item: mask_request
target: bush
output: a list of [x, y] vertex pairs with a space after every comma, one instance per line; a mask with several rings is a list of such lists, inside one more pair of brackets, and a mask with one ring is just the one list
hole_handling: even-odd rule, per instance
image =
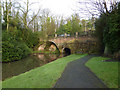
[[3, 40], [2, 45], [2, 62], [7, 62], [17, 60], [19, 60], [27, 56], [31, 53], [31, 49], [25, 44], [20, 36], [20, 31], [16, 31], [18, 30], [11, 32], [3, 32], [2, 39], [3, 39], [2, 42]]
[[6, 41], [4, 42], [2, 42], [2, 62], [7, 62], [17, 60], [19, 60], [27, 56], [31, 53], [31, 51], [28, 47], [28, 46], [24, 44], [26, 43], [21, 42], [23, 43], [19, 43], [15, 44], [17, 43], [13, 43]]
[[24, 30], [9, 30], [9, 32], [6, 32], [6, 30], [1, 33], [3, 33], [2, 38], [2, 42], [3, 40], [2, 45], [2, 53], [3, 59], [2, 57], [2, 62], [5, 62], [17, 60], [21, 59], [27, 56], [31, 53], [32, 53], [32, 51], [35, 47], [36, 46], [40, 43], [39, 41], [39, 37], [38, 32], [32, 32], [31, 30], [27, 30], [23, 29]]

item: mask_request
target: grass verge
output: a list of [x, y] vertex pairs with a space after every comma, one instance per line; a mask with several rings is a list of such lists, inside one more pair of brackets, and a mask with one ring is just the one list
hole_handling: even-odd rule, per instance
[[103, 62], [103, 60], [106, 60], [110, 58], [99, 57], [95, 57], [91, 59], [85, 64], [85, 65], [91, 69], [91, 71], [93, 71], [106, 85], [110, 88], [118, 88], [118, 62]]
[[68, 63], [72, 61], [80, 58], [87, 55], [88, 54], [80, 55], [76, 55], [75, 54], [65, 57], [61, 58], [57, 60], [42, 66], [27, 72], [17, 76], [15, 76], [2, 82], [2, 87], [5, 88], [52, 88], [53, 86], [61, 75], [67, 64]]

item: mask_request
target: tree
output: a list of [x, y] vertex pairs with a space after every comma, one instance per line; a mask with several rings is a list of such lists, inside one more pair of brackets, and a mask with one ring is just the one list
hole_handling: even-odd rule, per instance
[[55, 30], [57, 27], [58, 22], [57, 24], [54, 16], [53, 18], [52, 14], [51, 16], [50, 14], [50, 10], [48, 9], [43, 9], [41, 15], [39, 16], [40, 20], [40, 23], [39, 24], [41, 29], [41, 33], [42, 33], [44, 38], [47, 39], [54, 36], [55, 32]]
[[[39, 16], [35, 16], [37, 17], [33, 20], [29, 26], [30, 29], [34, 31], [33, 32], [39, 31], [40, 29], [40, 24], [39, 26], [40, 20]], [[35, 15], [34, 11], [32, 17], [34, 17]]]
[[117, 5], [111, 10], [113, 11], [110, 11], [108, 15], [103, 13], [99, 18], [100, 19], [97, 19], [96, 23], [95, 27], [96, 25], [96, 35], [98, 39], [101, 43], [102, 48], [102, 50], [104, 46], [105, 48], [104, 53], [107, 54], [114, 54], [114, 53], [119, 51], [120, 50], [119, 46], [120, 44], [120, 40], [118, 32], [119, 34], [120, 32], [120, 27], [119, 22], [120, 24], [119, 16], [120, 18], [119, 14], [120, 16], [119, 11], [119, 4], [115, 4]]
[[51, 23], [50, 27], [51, 25], [50, 31], [50, 35], [54, 35], [55, 33], [56, 26], [55, 21], [55, 20], [51, 15]]
[[81, 32], [80, 21], [80, 19], [78, 15], [76, 14], [74, 15], [72, 15], [72, 21], [71, 19], [72, 27], [71, 34], [74, 35], [74, 33], [79, 32]]
[[106, 24], [107, 18], [104, 14], [102, 15], [101, 15], [99, 19], [96, 20], [95, 25], [95, 35], [97, 38], [98, 42], [97, 42], [99, 46], [98, 51], [101, 53], [105, 52], [104, 51], [105, 46], [103, 40], [103, 38], [104, 28], [108, 26]]
[[70, 19], [69, 18], [65, 21], [67, 21], [67, 24], [65, 24], [65, 33], [67, 34], [71, 34], [72, 30], [72, 24]]
[[23, 23], [25, 28], [28, 29], [29, 25], [34, 21], [38, 14], [40, 10], [41, 9], [38, 10], [36, 14], [34, 14], [31, 18], [31, 20], [29, 20], [29, 16], [30, 8], [29, 7], [33, 4], [35, 3], [29, 3], [29, 0], [26, 1], [28, 2], [24, 2], [26, 6], [26, 8], [25, 8], [21, 6], [20, 7], [19, 9], [22, 11], [22, 16], [20, 16], [21, 19]]
[[87, 31], [86, 28], [86, 20], [84, 19], [83, 18], [81, 22], [82, 26], [82, 31], [86, 32]]
[[[1, 47], [2, 35], [2, 15], [0, 14], [0, 51], [2, 51], [2, 47], [1, 49], [2, 45]], [[3, 13], [1, 11], [1, 0], [0, 2], [0, 13]], [[1, 57], [0, 59], [2, 60]]]
[[112, 8], [113, 10], [115, 6], [116, 8], [117, 2], [120, 0], [84, 0], [86, 1], [81, 1], [77, 2], [81, 5], [83, 5], [87, 8], [79, 7], [79, 12], [82, 13], [87, 16], [90, 17], [91, 14], [91, 17], [96, 17], [97, 15], [97, 17], [102, 14], [108, 15], [112, 10]]
[[9, 23], [9, 30], [13, 30], [12, 31], [16, 29], [21, 30], [22, 30], [22, 25], [23, 25], [21, 21], [19, 16], [20, 14], [19, 10], [17, 11], [12, 10], [14, 11], [12, 12], [14, 15], [13, 14]]
[[[108, 27], [104, 28], [103, 38], [104, 36], [103, 40], [105, 44], [105, 45], [109, 50], [108, 54], [109, 53], [110, 53], [114, 54], [112, 53], [117, 52], [120, 50], [119, 44], [120, 46], [120, 35], [119, 37], [120, 29], [120, 23], [119, 25], [120, 21], [119, 19], [120, 15], [119, 10], [120, 8], [119, 7], [120, 3], [115, 7], [114, 8], [107, 17], [107, 21], [106, 22], [107, 26]], [[119, 8], [116, 8], [117, 7]]]
[[9, 0], [9, 3], [7, 0], [1, 4], [4, 4], [2, 5], [3, 9], [3, 17], [4, 23], [4, 27], [7, 27], [5, 28], [8, 32], [10, 17], [11, 19], [11, 10], [12, 4], [11, 0]]

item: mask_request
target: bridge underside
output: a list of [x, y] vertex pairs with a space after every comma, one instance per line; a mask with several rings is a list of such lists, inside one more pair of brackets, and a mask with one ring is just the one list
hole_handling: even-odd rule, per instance
[[63, 48], [63, 52], [62, 50], [63, 54], [68, 55], [72, 54], [71, 53], [71, 50], [68, 48]]
[[48, 41], [38, 47], [38, 50], [45, 51], [50, 51], [58, 53], [60, 53], [60, 51], [56, 44], [54, 42]]

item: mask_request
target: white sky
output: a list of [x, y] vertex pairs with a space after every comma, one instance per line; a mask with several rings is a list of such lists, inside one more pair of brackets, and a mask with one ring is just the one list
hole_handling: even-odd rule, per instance
[[[49, 9], [51, 11], [52, 15], [63, 16], [64, 18], [69, 17], [73, 14], [78, 13], [79, 13], [80, 18], [88, 19], [89, 18], [93, 16], [87, 11], [86, 12], [84, 10], [86, 9], [87, 10], [88, 7], [89, 10], [89, 6], [91, 9], [92, 5], [88, 4], [87, 4], [87, 9], [86, 7], [85, 3], [82, 3], [85, 2], [89, 2], [90, 3], [92, 1], [93, 2], [97, 0], [29, 0], [31, 3], [34, 2], [39, 2], [33, 5], [35, 6], [32, 6], [32, 9], [36, 9], [33, 11], [38, 10], [35, 8], [41, 7], [43, 9]], [[77, 3], [79, 2], [82, 2], [81, 4]]]
[[[45, 9], [49, 9], [51, 14], [57, 16], [63, 16], [63, 18], [66, 18], [71, 16], [72, 14], [79, 13], [80, 18], [82, 18], [89, 19], [87, 18], [91, 17], [91, 15], [87, 13], [85, 16], [85, 11], [84, 13], [83, 9], [81, 9], [80, 13], [78, 10], [81, 8], [84, 8], [85, 10], [86, 7], [84, 3], [82, 4], [77, 3], [80, 1], [83, 2], [89, 1], [90, 3], [90, 0], [29, 0], [30, 3], [34, 3], [36, 4], [32, 4], [30, 8], [33, 10], [31, 11], [37, 12], [38, 10], [38, 8]], [[22, 2], [26, 2], [28, 0], [15, 0], [15, 1], [19, 2], [17, 1], [21, 2], [22, 6], [26, 5]], [[32, 12], [29, 13], [32, 15]]]
[[[85, 2], [89, 1], [87, 2], [93, 1], [95, 0], [29, 0], [31, 2], [29, 3], [36, 2], [38, 3], [33, 4], [30, 8], [34, 11], [36, 12], [37, 11], [39, 7], [43, 9], [49, 9], [51, 11], [52, 15], [63, 16], [65, 19], [65, 17], [69, 17], [76, 12], [80, 14], [78, 15], [83, 18], [87, 18], [92, 16], [91, 15], [87, 13], [86, 14], [85, 16], [85, 10], [84, 12], [83, 8], [86, 9], [86, 7], [84, 3], [78, 4], [79, 1], [81, 2]], [[28, 1], [26, 0], [18, 0], [16, 1], [23, 2]], [[91, 7], [93, 6], [89, 5], [88, 5], [88, 10], [90, 6]], [[82, 9], [79, 11], [79, 12], [75, 10], [81, 9], [80, 8]], [[108, 1], [110, 0], [106, 0]]]
[[41, 7], [43, 9], [47, 8], [50, 9], [51, 13], [57, 15], [67, 17], [71, 16], [73, 14], [76, 7], [77, 1], [79, 0], [30, 0], [30, 2], [39, 2], [39, 4], [36, 4], [32, 7], [35, 8]]

